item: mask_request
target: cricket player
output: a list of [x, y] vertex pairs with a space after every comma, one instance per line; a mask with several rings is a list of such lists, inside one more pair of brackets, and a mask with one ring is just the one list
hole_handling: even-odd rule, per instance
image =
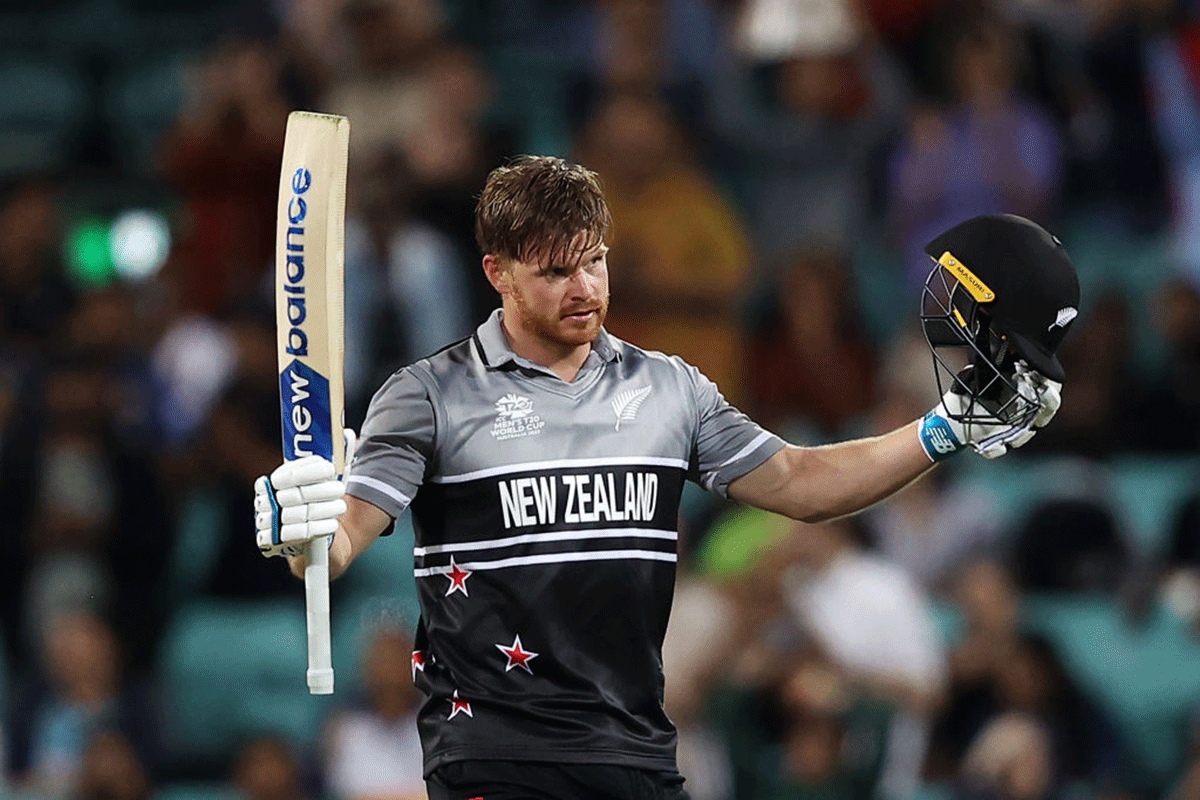
[[609, 335], [603, 327], [609, 296], [605, 235], [611, 219], [595, 173], [557, 158], [525, 156], [491, 172], [478, 200], [475, 230], [486, 274], [502, 305], [470, 336], [395, 372], [374, 395], [345, 479], [316, 455], [285, 464], [256, 483], [258, 543], [266, 556], [287, 555], [293, 571], [302, 575], [301, 545], [330, 534], [330, 575], [339, 575], [410, 507], [416, 532], [414, 567], [421, 609], [410, 666], [425, 699], [418, 718], [430, 800], [526, 798], [687, 798], [675, 761], [676, 731], [663, 710], [662, 644], [673, 594], [679, 502], [685, 479], [737, 501], [810, 522], [852, 514], [902, 489], [940, 461], [967, 447], [992, 458], [1026, 442], [1058, 409], [1062, 371], [1054, 353], [1078, 305], [1078, 281], [1061, 243], [1033, 223], [1017, 217], [977, 217], [930, 243], [933, 268], [924, 293], [922, 320], [945, 388], [942, 402], [924, 418], [885, 435], [819, 447], [791, 446], [725, 402], [717, 386], [680, 358], [648, 351]]

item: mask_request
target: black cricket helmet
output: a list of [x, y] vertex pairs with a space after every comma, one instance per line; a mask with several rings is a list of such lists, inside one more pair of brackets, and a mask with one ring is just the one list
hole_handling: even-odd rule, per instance
[[1014, 379], [1018, 360], [1050, 380], [1062, 383], [1065, 375], [1055, 352], [1078, 313], [1080, 294], [1077, 272], [1060, 240], [1030, 220], [1014, 215], [984, 215], [964, 221], [932, 240], [924, 250], [935, 262], [923, 289], [921, 319], [923, 330], [933, 355], [940, 394], [950, 389], [968, 398], [959, 421], [978, 422], [999, 419], [1012, 424], [1025, 424], [1041, 410], [1036, 398], [1021, 395]]

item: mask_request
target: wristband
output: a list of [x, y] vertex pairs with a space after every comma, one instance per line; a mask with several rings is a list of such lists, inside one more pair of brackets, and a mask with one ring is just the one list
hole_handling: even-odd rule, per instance
[[938, 462], [946, 459], [963, 449], [963, 445], [955, 435], [948, 420], [934, 411], [930, 411], [923, 418], [918, 430], [918, 438], [926, 454], [932, 462]]

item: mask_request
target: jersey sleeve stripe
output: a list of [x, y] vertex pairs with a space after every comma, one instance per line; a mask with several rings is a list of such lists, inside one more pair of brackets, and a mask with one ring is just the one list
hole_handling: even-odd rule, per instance
[[714, 472], [716, 472], [725, 467], [731, 465], [755, 451], [759, 447], [766, 442], [774, 438], [773, 434], [767, 431], [763, 431], [749, 443], [731, 457], [720, 464]]
[[358, 484], [375, 490], [406, 507], [412, 502], [410, 498], [395, 488], [375, 478], [362, 475], [351, 475], [344, 480], [347, 485]]
[[503, 548], [511, 546], [536, 543], [622, 537], [633, 538], [646, 538], [678, 541], [678, 532], [673, 530], [658, 530], [631, 528], [615, 528], [613, 529], [558, 531], [517, 535], [495, 539], [466, 542], [460, 542], [422, 547], [414, 547], [414, 557], [422, 557], [428, 555], [476, 550]]
[[672, 552], [627, 549], [615, 550], [538, 554], [485, 561], [458, 563], [454, 565], [433, 566], [414, 569], [414, 576], [418, 578], [449, 574], [455, 567], [466, 571], [488, 570], [519, 566], [586, 561], [632, 559], [651, 560], [669, 562], [677, 562], [677, 555]]
[[429, 477], [430, 482], [447, 484], [467, 482], [473, 480], [501, 475], [551, 469], [631, 466], [652, 466], [671, 467], [686, 470], [689, 466], [687, 461], [674, 458], [650, 456], [633, 456], [629, 457], [607, 457], [551, 460], [508, 464], [452, 475]]

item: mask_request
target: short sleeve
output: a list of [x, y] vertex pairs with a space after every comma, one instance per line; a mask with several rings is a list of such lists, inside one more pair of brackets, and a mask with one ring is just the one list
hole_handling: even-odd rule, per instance
[[786, 445], [778, 436], [765, 430], [746, 415], [726, 401], [716, 385], [693, 366], [684, 364], [695, 394], [698, 424], [691, 466], [691, 477], [708, 490], [726, 497], [729, 483], [757, 468]]
[[410, 504], [424, 478], [427, 464], [432, 457], [436, 430], [435, 412], [428, 390], [410, 369], [406, 368], [396, 373], [376, 392], [369, 405], [346, 482], [347, 493], [376, 506], [395, 518]]

